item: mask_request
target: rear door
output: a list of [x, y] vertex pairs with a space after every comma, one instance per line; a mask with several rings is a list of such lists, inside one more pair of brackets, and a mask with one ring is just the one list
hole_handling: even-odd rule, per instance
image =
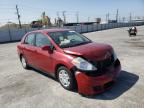
[[24, 56], [26, 59], [29, 65], [34, 66], [35, 66], [35, 61], [36, 55], [35, 51], [36, 53], [35, 39], [35, 33], [31, 33], [27, 35], [24, 42], [24, 49], [23, 47]]

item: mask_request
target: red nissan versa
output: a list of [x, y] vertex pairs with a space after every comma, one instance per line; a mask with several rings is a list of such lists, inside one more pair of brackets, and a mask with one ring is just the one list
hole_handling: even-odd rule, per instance
[[97, 43], [93, 42], [84, 36], [80, 34], [70, 30], [66, 29], [47, 29], [43, 30], [40, 30], [27, 33], [22, 39], [20, 43], [18, 44], [17, 49], [19, 57], [23, 67], [26, 69], [29, 67], [32, 67], [43, 72], [48, 73], [53, 76], [57, 78], [62, 86], [66, 89], [68, 90], [72, 90], [77, 87], [80, 94], [86, 95], [90, 95], [100, 93], [110, 88], [118, 76], [120, 72], [121, 68], [120, 62], [117, 57], [113, 49], [110, 45], [102, 44]]

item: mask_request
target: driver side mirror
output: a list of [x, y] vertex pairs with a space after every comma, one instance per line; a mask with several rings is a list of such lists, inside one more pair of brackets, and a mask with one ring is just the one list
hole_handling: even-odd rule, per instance
[[41, 48], [43, 51], [48, 51], [50, 53], [54, 52], [53, 51], [50, 46], [46, 45]]

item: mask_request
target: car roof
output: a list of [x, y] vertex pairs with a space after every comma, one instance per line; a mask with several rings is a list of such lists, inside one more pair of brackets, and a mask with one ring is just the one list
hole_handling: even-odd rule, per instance
[[69, 31], [71, 29], [44, 29], [40, 30], [35, 30], [28, 33], [32, 33], [37, 32], [45, 33], [54, 32], [65, 31]]

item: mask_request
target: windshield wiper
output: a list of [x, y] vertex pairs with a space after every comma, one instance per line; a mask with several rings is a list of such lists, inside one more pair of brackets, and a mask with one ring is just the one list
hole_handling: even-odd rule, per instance
[[75, 44], [74, 46], [76, 46], [86, 44], [91, 43], [91, 41], [86, 41], [88, 42], [83, 42]]
[[60, 46], [63, 48], [75, 47], [75, 46], [87, 44], [92, 42], [90, 41], [86, 41], [88, 42], [83, 42], [71, 45], [66, 45]]

